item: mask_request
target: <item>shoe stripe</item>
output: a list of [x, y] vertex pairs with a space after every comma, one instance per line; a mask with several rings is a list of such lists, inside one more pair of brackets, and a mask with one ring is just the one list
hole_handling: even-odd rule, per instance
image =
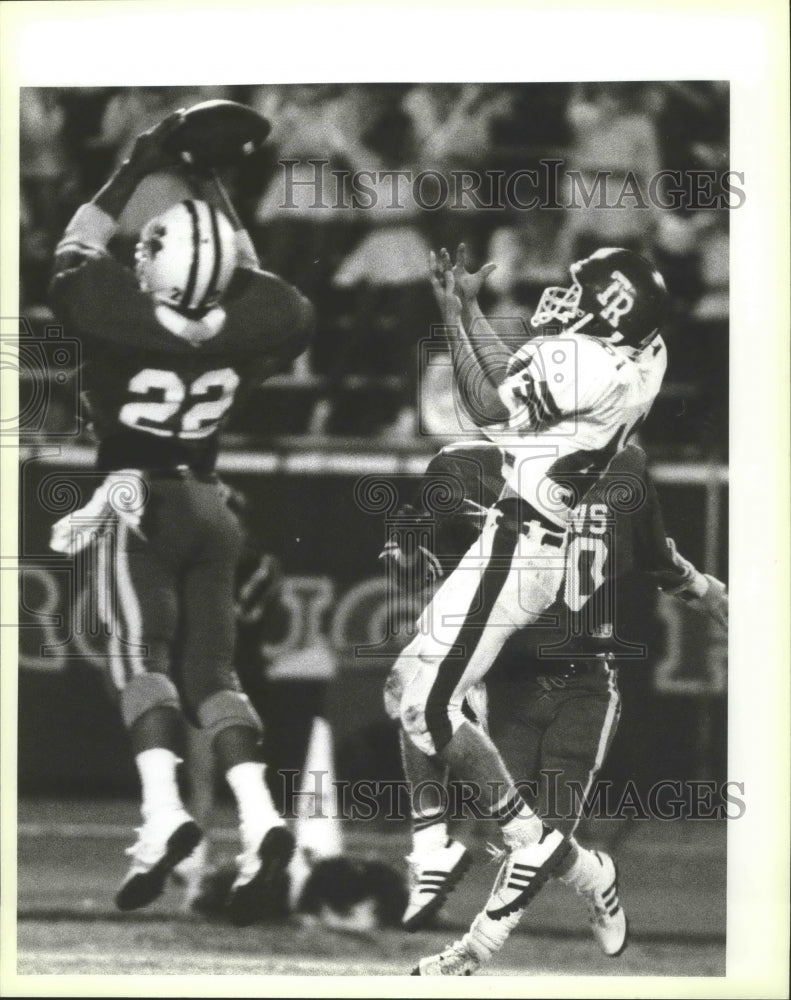
[[421, 878], [427, 876], [436, 876], [447, 877], [450, 873], [446, 870], [426, 870], [421, 873]]
[[[571, 849], [570, 842], [564, 837], [547, 858], [534, 878], [527, 886], [517, 890], [516, 897], [497, 906], [497, 901], [491, 897], [486, 906], [485, 912], [487, 916], [494, 920], [498, 920], [520, 909], [524, 908], [540, 889], [566, 856]], [[496, 891], [492, 894], [496, 897]]]
[[402, 927], [409, 932], [415, 931], [426, 925], [429, 920], [436, 912], [440, 910], [445, 900], [461, 880], [471, 865], [472, 859], [469, 852], [465, 851], [451, 870], [446, 881], [436, 892], [430, 892], [430, 899], [421, 899], [418, 903], [412, 902], [408, 908], [407, 913], [414, 910], [409, 917], [405, 915], [402, 919]]
[[528, 865], [521, 863], [516, 863], [512, 866], [514, 871], [521, 870], [534, 873], [539, 870], [539, 867]]
[[606, 900], [609, 897], [611, 897], [616, 894], [617, 887], [614, 883], [602, 893], [602, 897]]

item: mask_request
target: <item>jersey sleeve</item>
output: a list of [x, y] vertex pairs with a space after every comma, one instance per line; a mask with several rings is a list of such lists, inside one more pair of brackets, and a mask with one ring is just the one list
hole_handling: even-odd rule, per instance
[[133, 272], [108, 255], [69, 258], [68, 265], [55, 273], [49, 288], [49, 302], [57, 318], [77, 335], [111, 343], [140, 342], [146, 331], [154, 325], [152, 307], [149, 298], [139, 290]]
[[315, 311], [311, 302], [295, 287], [276, 275], [264, 271], [244, 268], [237, 270], [237, 280], [245, 285], [242, 310], [238, 315], [238, 328], [250, 351], [264, 355], [275, 354], [281, 367], [285, 367], [306, 349], [312, 339], [315, 328]]
[[643, 477], [646, 487], [646, 497], [636, 533], [636, 550], [637, 568], [641, 571], [649, 574], [659, 588], [670, 593], [680, 592], [692, 583], [697, 573], [695, 567], [679, 553], [672, 538], [667, 536], [659, 501], [654, 484], [647, 470], [643, 469]]
[[315, 333], [315, 327], [316, 323], [315, 310], [311, 302], [294, 288], [295, 296], [295, 302], [294, 306], [295, 316], [294, 332], [289, 344], [286, 360], [290, 361], [302, 354], [311, 342]]
[[53, 274], [57, 275], [73, 268], [87, 260], [107, 255], [108, 242], [117, 230], [117, 223], [113, 218], [92, 203], [86, 203], [79, 208], [68, 224], [62, 238], [55, 249]]

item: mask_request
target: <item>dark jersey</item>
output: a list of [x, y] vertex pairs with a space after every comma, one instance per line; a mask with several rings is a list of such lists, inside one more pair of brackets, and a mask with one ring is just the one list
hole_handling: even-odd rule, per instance
[[[676, 554], [667, 538], [656, 491], [647, 471], [645, 453], [637, 446], [629, 445], [613, 459], [605, 473], [574, 510], [569, 521], [565, 581], [554, 602], [535, 624], [524, 628], [510, 638], [499, 657], [498, 665], [524, 669], [526, 661], [578, 658], [603, 653], [640, 656], [635, 643], [624, 638], [630, 633], [630, 619], [634, 596], [648, 574], [653, 584], [666, 590], [682, 586], [692, 574], [692, 567]], [[496, 502], [503, 484], [500, 451], [490, 445], [449, 445], [430, 462], [420, 496], [430, 497], [433, 491], [426, 484], [431, 481], [456, 484], [456, 492], [485, 509]], [[483, 512], [476, 518], [472, 509], [462, 507], [446, 516], [424, 511], [433, 535], [433, 548], [447, 576], [474, 542], [483, 523]]]
[[313, 326], [313, 306], [293, 287], [273, 274], [239, 267], [220, 303], [226, 317], [217, 334], [195, 344], [171, 332], [158, 320], [152, 298], [139, 289], [133, 272], [110, 257], [103, 256], [82, 259], [56, 274], [49, 289], [54, 314], [82, 344], [84, 392], [99, 445], [98, 466], [103, 470], [124, 468], [163, 469], [186, 465], [201, 473], [211, 471], [216, 461], [218, 433], [229, 410], [239, 396], [285, 366], [306, 348]]

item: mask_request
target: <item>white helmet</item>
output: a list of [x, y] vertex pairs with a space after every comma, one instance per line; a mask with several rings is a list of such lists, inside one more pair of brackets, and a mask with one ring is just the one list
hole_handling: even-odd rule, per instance
[[189, 316], [199, 316], [215, 305], [230, 281], [236, 266], [237, 258], [236, 236], [232, 226], [225, 214], [205, 201], [188, 199], [173, 206], [147, 223], [142, 230], [135, 252], [136, 272], [140, 289], [152, 295], [157, 302], [166, 304]]

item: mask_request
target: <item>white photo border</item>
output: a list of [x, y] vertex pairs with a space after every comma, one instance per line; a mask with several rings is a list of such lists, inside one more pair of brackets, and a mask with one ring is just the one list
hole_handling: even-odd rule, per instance
[[[727, 975], [721, 978], [526, 977], [421, 986], [421, 995], [472, 996], [497, 988], [504, 995], [558, 997], [633, 996], [737, 997], [788, 996], [789, 882], [789, 442], [789, 202], [788, 11], [784, 0], [740, 0], [729, 4], [693, 2], [552, 3], [427, 4], [405, 0], [397, 5], [134, 2], [81, 2], [0, 4], [2, 119], [0, 316], [16, 316], [18, 296], [18, 92], [20, 86], [450, 81], [511, 82], [595, 80], [730, 79], [732, 119], [730, 168], [744, 173], [745, 204], [731, 214], [731, 329], [729, 779], [745, 783], [746, 814], [728, 829]], [[2, 877], [0, 994], [24, 996], [407, 996], [415, 984], [400, 977], [144, 977], [24, 977], [16, 975], [16, 633], [2, 628]], [[13, 572], [16, 547], [16, 458], [13, 448], [2, 447], [2, 623], [16, 621], [16, 587]], [[3, 412], [13, 411], [16, 390], [12, 379], [3, 378]]]

